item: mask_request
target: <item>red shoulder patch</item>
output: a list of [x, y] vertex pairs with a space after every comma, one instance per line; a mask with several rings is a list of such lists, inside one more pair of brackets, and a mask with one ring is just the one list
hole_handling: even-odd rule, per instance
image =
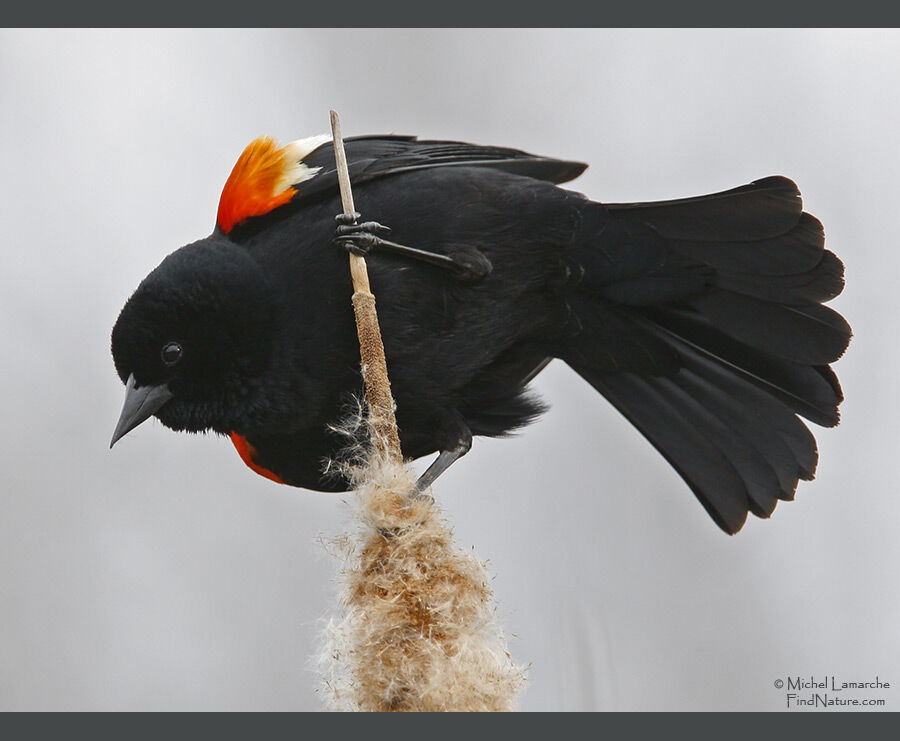
[[267, 469], [255, 463], [256, 451], [254, 447], [247, 441], [247, 439], [232, 431], [230, 437], [239, 455], [243, 461], [251, 470], [264, 477], [281, 484], [285, 483], [278, 475]]
[[301, 160], [327, 138], [317, 137], [290, 143], [282, 147], [271, 137], [261, 137], [256, 139], [242, 152], [223, 189], [218, 207], [217, 224], [223, 232], [228, 233], [234, 226], [248, 218], [263, 215], [289, 202], [297, 192], [293, 186], [313, 176], [319, 170], [307, 167]]

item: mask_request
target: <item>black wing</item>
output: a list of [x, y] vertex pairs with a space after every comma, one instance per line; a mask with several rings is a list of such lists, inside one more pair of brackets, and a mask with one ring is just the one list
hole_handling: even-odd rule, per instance
[[[350, 178], [353, 185], [394, 174], [438, 167], [459, 166], [492, 168], [557, 184], [569, 181], [577, 177], [587, 168], [587, 164], [538, 156], [514, 149], [476, 145], [453, 141], [419, 140], [414, 136], [384, 135], [347, 138], [344, 142]], [[339, 189], [332, 143], [328, 142], [317, 148], [303, 160], [309, 168], [321, 167], [314, 177], [298, 185], [299, 194], [292, 203], [318, 195], [329, 194]]]

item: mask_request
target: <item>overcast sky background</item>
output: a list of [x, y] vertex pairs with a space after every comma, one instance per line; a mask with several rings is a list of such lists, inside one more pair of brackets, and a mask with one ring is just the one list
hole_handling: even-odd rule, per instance
[[109, 354], [109, 332], [125, 299], [168, 252], [211, 231], [220, 190], [240, 150], [255, 136], [269, 133], [284, 141], [325, 132], [331, 106], [341, 111], [345, 135], [392, 132], [510, 146], [592, 165], [571, 187], [602, 201], [653, 200], [715, 192], [775, 173], [794, 178], [847, 268], [847, 289], [834, 303], [856, 331], [848, 353], [836, 366], [847, 398], [840, 428], [816, 431], [821, 457], [817, 476], [767, 522], [754, 518], [732, 539], [719, 531], [675, 472], [609, 404], [562, 364], [554, 362], [534, 384], [553, 409], [515, 440], [483, 441], [435, 487], [461, 545], [487, 559], [514, 658], [531, 666], [525, 710], [780, 710], [786, 702], [777, 678], [834, 675], [841, 681], [888, 680], [895, 688], [873, 694], [900, 710], [900, 644], [898, 446], [897, 329], [900, 34], [893, 31], [57, 31], [0, 31], [0, 189], [3, 265], [0, 275], [0, 420], [0, 710], [303, 710], [323, 707], [310, 658], [320, 641], [321, 621], [335, 610], [337, 563], [319, 543], [348, 527], [348, 511], [340, 497], [274, 485], [245, 468], [227, 439], [177, 434], [150, 422], [107, 451], [124, 394]]

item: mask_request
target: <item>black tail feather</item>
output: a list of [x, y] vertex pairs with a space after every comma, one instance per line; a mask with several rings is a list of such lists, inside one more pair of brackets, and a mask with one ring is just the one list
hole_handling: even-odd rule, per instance
[[753, 242], [786, 234], [797, 225], [802, 213], [802, 201], [796, 185], [786, 177], [772, 176], [731, 190], [699, 197], [647, 203], [605, 204], [606, 208], [615, 214], [623, 215], [649, 226], [662, 236], [669, 239], [703, 242], [718, 241]]
[[808, 213], [802, 213], [796, 223], [789, 231], [769, 237], [760, 237], [751, 241], [733, 241], [707, 238], [690, 241], [679, 239], [666, 240], [671, 249], [677, 253], [711, 266], [716, 270], [755, 276], [779, 276], [805, 273], [814, 269], [822, 259], [825, 239], [824, 229], [820, 221]]
[[707, 358], [689, 346], [679, 345], [686, 365], [673, 377], [645, 376], [634, 373], [605, 373], [567, 359], [570, 365], [619, 409], [677, 470], [719, 526], [728, 533], [735, 533], [741, 528], [749, 511], [760, 517], [769, 517], [778, 499], [792, 500], [799, 480], [813, 478], [817, 461], [815, 439], [791, 410], [753, 384]]
[[774, 176], [724, 193], [670, 202], [608, 205], [613, 220], [604, 224], [599, 253], [587, 245], [580, 260], [588, 273], [577, 297], [568, 297], [584, 331], [561, 346], [560, 356], [619, 409], [679, 472], [715, 521], [726, 533], [738, 532], [750, 512], [763, 518], [772, 514], [779, 499], [792, 500], [799, 480], [813, 478], [817, 463], [816, 441], [798, 414], [821, 426], [838, 424], [838, 406], [843, 398], [838, 379], [828, 365], [843, 355], [852, 333], [846, 320], [822, 304], [838, 295], [843, 287], [843, 264], [825, 245], [821, 222], [803, 211], [797, 187], [788, 179]]
[[693, 312], [676, 308], [646, 309], [642, 314], [667, 334], [735, 373], [751, 380], [780, 400], [794, 411], [817, 424], [828, 427], [835, 426], [839, 420], [837, 408], [843, 397], [835, 375], [825, 366], [809, 366], [782, 359], [764, 351], [756, 350], [738, 341], [710, 323], [706, 318]]
[[830, 251], [823, 251], [821, 260], [812, 268], [806, 272], [777, 275], [755, 275], [730, 271], [723, 269], [718, 273], [716, 283], [722, 289], [773, 303], [797, 306], [821, 303], [830, 300], [840, 294], [844, 285], [844, 271], [842, 262]]
[[602, 394], [648, 439], [679, 473], [717, 524], [728, 533], [737, 532], [743, 525], [750, 506], [746, 488], [741, 477], [725, 456], [699, 428], [695, 420], [685, 419], [681, 411], [648, 378], [631, 373], [610, 374], [596, 373], [591, 369], [566, 361]]
[[719, 289], [691, 300], [690, 305], [715, 327], [731, 337], [749, 346], [780, 358], [803, 365], [823, 365], [838, 359], [844, 352], [850, 340], [850, 327], [841, 316], [829, 308], [816, 304], [801, 306], [780, 305]]

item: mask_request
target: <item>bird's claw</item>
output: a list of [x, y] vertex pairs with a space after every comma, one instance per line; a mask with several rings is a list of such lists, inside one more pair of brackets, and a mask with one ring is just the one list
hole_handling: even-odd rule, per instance
[[335, 221], [343, 225], [354, 225], [361, 217], [360, 213], [355, 211], [348, 213], [340, 213], [335, 216]]
[[333, 242], [340, 247], [354, 254], [364, 256], [368, 255], [374, 248], [382, 244], [383, 240], [371, 233], [367, 232], [361, 232], [347, 235], [339, 235], [334, 237]]
[[390, 228], [373, 221], [354, 223], [361, 217], [358, 212], [336, 215], [338, 223], [333, 240], [334, 244], [351, 253], [361, 256], [367, 256], [376, 248], [389, 253], [437, 266], [453, 273], [457, 279], [466, 282], [477, 282], [488, 276], [492, 270], [492, 263], [479, 249], [466, 245], [451, 247], [449, 255], [404, 245], [383, 239], [381, 235], [385, 235], [390, 232]]
[[389, 233], [392, 229], [374, 221], [369, 221], [357, 224], [358, 219], [362, 217], [357, 211], [345, 214], [339, 214], [334, 218], [340, 224], [336, 227], [333, 243], [354, 254], [366, 256], [375, 248], [382, 244], [382, 240], [377, 236]]

